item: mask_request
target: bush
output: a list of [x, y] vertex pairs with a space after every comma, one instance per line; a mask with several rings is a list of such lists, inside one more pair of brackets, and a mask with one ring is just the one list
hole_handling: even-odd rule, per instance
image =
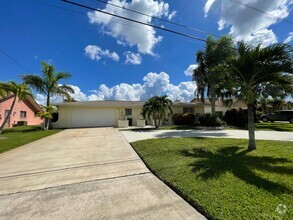
[[183, 114], [177, 113], [175, 114], [173, 114], [173, 120], [176, 125], [193, 125], [195, 123], [196, 117], [194, 114], [190, 113]]
[[200, 116], [199, 117], [199, 121], [200, 125], [210, 127], [220, 126], [222, 123], [222, 122], [219, 118], [217, 114], [213, 114], [207, 113], [208, 114], [204, 114]]
[[225, 114], [224, 119], [227, 124], [228, 125], [240, 127], [245, 127], [247, 125], [248, 121], [248, 119], [247, 110], [244, 110], [240, 108], [241, 109], [235, 109], [227, 110]]

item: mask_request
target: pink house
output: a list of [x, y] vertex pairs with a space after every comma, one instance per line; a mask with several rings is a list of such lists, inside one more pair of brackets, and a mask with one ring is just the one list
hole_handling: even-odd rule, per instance
[[[42, 123], [42, 119], [35, 115], [40, 111], [42, 111], [41, 107], [39, 106], [33, 98], [29, 97], [28, 97], [23, 101], [19, 101], [17, 100], [11, 114], [7, 124], [6, 127], [12, 127], [16, 125], [19, 121], [23, 121], [29, 125], [37, 125]], [[4, 98], [0, 99], [0, 125], [2, 124], [4, 120], [6, 115], [9, 113], [14, 97], [15, 96], [9, 96]]]

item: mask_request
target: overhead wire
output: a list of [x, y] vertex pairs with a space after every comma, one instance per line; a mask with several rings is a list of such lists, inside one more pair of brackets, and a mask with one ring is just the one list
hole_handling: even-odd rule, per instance
[[204, 42], [207, 42], [207, 40], [202, 38], [187, 34], [177, 31], [176, 31], [159, 26], [147, 23], [133, 19], [119, 15], [114, 14], [109, 12], [98, 9], [85, 5], [70, 1], [66, 0], [60, 0], [66, 3], [90, 10], [95, 11], [115, 17], [125, 20], [129, 21], [143, 25], [155, 28], [160, 30], [178, 35], [192, 39]]
[[21, 68], [25, 71], [29, 73], [32, 72], [30, 71], [25, 67], [17, 61], [15, 60], [17, 59], [15, 59], [4, 51], [4, 50], [0, 48], [0, 52], [10, 59], [12, 61]]
[[260, 9], [252, 6], [243, 2], [239, 0], [230, 0], [231, 2], [242, 5], [246, 7], [259, 12], [267, 15], [279, 20], [281, 20], [290, 24], [293, 25], [293, 22], [289, 20], [276, 16]]
[[[27, 0], [38, 4], [49, 6], [47, 7], [50, 7], [59, 9], [73, 13], [79, 14], [82, 15], [87, 15], [87, 13], [82, 12], [62, 7], [48, 3], [43, 2], [38, 0]], [[109, 19], [105, 19], [99, 16], [99, 19], [103, 20], [107, 22], [113, 23], [117, 23], [122, 25], [134, 28], [144, 30], [150, 32], [151, 32], [150, 30], [136, 26], [135, 26], [121, 22], [115, 21]]]
[[135, 10], [122, 6], [116, 5], [118, 4], [113, 4], [113, 3], [101, 0], [96, 0], [94, 1], [100, 2], [106, 5], [108, 5], [125, 10], [138, 14], [154, 19], [159, 21], [163, 21], [163, 22], [167, 23], [180, 27], [194, 31], [204, 34], [213, 36], [218, 38], [222, 37], [221, 36], [211, 33], [208, 32], [203, 30], [197, 29], [193, 27], [181, 24], [168, 20], [160, 18], [159, 17], [150, 15], [139, 11]]

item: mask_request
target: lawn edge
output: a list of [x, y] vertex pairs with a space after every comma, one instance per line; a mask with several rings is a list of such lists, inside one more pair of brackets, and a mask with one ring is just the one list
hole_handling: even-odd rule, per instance
[[10, 151], [18, 149], [27, 145], [31, 143], [36, 142], [40, 140], [51, 136], [59, 133], [65, 130], [66, 129], [53, 129], [56, 130], [61, 130], [55, 133], [51, 134], [50, 134], [46, 136], [35, 140], [24, 144], [22, 145], [16, 146], [12, 148], [10, 148], [7, 150], [0, 152], [0, 155], [4, 154]]
[[183, 192], [182, 192], [167, 181], [160, 178], [154, 170], [147, 164], [136, 150], [132, 144], [133, 142], [132, 142], [128, 144], [130, 144], [130, 145], [142, 161], [145, 165], [150, 171], [153, 175], [154, 175], [161, 181], [165, 184], [179, 196], [186, 202], [190, 205], [197, 211], [209, 220], [215, 220], [215, 218], [208, 213], [203, 207], [199, 205], [195, 202], [189, 199], [185, 196]]

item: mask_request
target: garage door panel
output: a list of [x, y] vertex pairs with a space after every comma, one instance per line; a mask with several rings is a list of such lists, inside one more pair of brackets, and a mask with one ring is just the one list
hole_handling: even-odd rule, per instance
[[72, 113], [72, 127], [89, 127], [108, 126], [115, 126], [116, 124], [116, 117], [115, 110], [111, 109], [79, 109], [77, 110], [73, 110]]

